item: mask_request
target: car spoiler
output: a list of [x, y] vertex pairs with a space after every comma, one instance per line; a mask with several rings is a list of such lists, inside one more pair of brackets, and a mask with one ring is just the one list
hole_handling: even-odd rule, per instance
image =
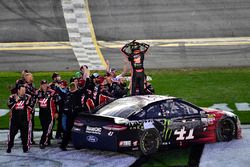
[[117, 124], [124, 124], [129, 122], [129, 120], [124, 118], [118, 117], [105, 116], [101, 115], [93, 114], [81, 113], [77, 116], [83, 118], [91, 118], [101, 120], [110, 121]]

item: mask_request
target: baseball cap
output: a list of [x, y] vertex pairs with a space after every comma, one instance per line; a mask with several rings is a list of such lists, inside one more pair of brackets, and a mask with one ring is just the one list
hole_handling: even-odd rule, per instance
[[80, 72], [76, 72], [75, 74], [75, 78], [80, 78], [82, 75], [82, 73]]
[[55, 72], [52, 74], [52, 79], [57, 78], [55, 77], [59, 76], [59, 73]]
[[63, 82], [62, 80], [60, 84], [66, 87], [68, 86], [68, 84], [66, 80], [63, 80]]
[[110, 71], [111, 72], [116, 72], [116, 69], [115, 68], [111, 68]]
[[98, 73], [94, 73], [92, 74], [93, 78], [98, 78], [99, 76], [99, 74]]
[[88, 66], [86, 65], [84, 65], [80, 67], [80, 71], [82, 71], [85, 66], [87, 70], [88, 68]]
[[40, 82], [41, 86], [43, 84], [47, 84], [47, 80], [41, 80]]

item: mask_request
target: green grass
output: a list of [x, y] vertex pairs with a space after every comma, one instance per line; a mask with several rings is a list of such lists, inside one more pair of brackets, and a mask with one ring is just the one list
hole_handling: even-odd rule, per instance
[[[217, 103], [225, 103], [229, 104], [229, 107], [236, 110], [234, 104], [237, 102], [246, 102], [250, 103], [250, 93], [249, 89], [250, 77], [250, 68], [224, 68], [219, 69], [195, 69], [163, 70], [146, 70], [147, 75], [150, 75], [153, 79], [152, 84], [156, 90], [156, 94], [168, 95], [173, 96], [180, 97], [197, 105], [207, 107]], [[151, 157], [151, 159], [143, 167], [152, 166], [186, 166], [188, 163], [188, 159], [190, 152], [190, 147], [185, 149], [179, 149], [169, 150], [165, 152], [161, 152]], [[9, 72], [0, 72], [0, 108], [7, 108], [6, 103], [7, 99], [10, 94], [9, 87], [11, 87], [19, 77], [21, 73]], [[36, 87], [38, 87], [40, 79], [46, 79], [50, 82], [52, 72], [33, 72]], [[244, 112], [234, 111], [239, 116], [242, 123], [249, 124], [250, 122], [250, 112]], [[0, 117], [0, 128], [4, 129], [8, 128], [8, 123], [9, 119], [8, 114], [6, 116]], [[60, 72], [63, 79], [68, 79], [73, 76], [74, 72]], [[40, 129], [40, 123], [37, 117], [35, 129]]]

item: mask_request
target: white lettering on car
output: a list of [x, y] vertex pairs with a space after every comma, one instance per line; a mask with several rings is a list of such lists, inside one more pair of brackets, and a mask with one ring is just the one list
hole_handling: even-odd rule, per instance
[[98, 127], [93, 127], [87, 126], [86, 129], [86, 133], [97, 134], [99, 134], [100, 135], [102, 131], [102, 128]]
[[174, 131], [174, 135], [178, 135], [179, 136], [175, 139], [178, 140], [189, 140], [194, 139], [193, 133], [194, 129], [193, 128], [189, 130], [188, 134], [185, 138], [185, 134], [187, 134], [187, 130], [186, 132], [184, 125], [183, 128], [180, 130], [176, 130]]

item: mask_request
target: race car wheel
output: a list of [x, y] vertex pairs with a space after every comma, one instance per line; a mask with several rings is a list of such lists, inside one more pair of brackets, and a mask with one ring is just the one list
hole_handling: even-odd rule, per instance
[[225, 119], [220, 120], [218, 124], [217, 131], [217, 140], [220, 141], [228, 141], [232, 140], [235, 136], [236, 132], [236, 126], [233, 120], [229, 118], [225, 118]]
[[140, 139], [140, 148], [141, 152], [145, 155], [149, 155], [154, 153], [158, 151], [161, 141], [161, 139], [159, 133], [156, 129], [148, 129], [144, 131], [143, 131], [141, 136]]

